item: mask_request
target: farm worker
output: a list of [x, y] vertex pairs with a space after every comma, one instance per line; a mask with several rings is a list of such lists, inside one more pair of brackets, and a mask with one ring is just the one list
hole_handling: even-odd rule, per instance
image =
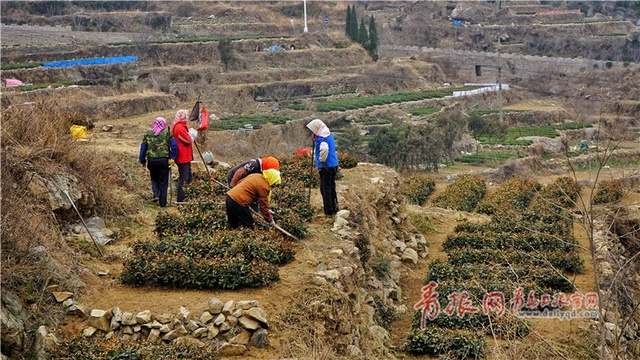
[[241, 226], [252, 229], [254, 228], [254, 222], [249, 205], [255, 202], [259, 204], [260, 212], [264, 219], [271, 226], [275, 226], [275, 222], [269, 208], [269, 202], [271, 198], [271, 187], [281, 183], [280, 171], [273, 169], [268, 169], [259, 174], [249, 174], [240, 182], [226, 193], [226, 210], [229, 228], [234, 229]]
[[333, 135], [323, 121], [319, 119], [315, 119], [306, 125], [312, 132], [315, 136], [314, 141], [315, 167], [319, 169], [320, 179], [320, 190], [323, 200], [324, 215], [333, 215], [338, 212], [338, 203], [335, 182], [339, 164]]
[[258, 174], [268, 169], [274, 169], [279, 171], [279, 161], [273, 155], [268, 157], [252, 159], [243, 162], [229, 170], [227, 176], [227, 182], [230, 187], [234, 187], [245, 177], [250, 174]]
[[187, 120], [189, 116], [189, 110], [179, 110], [174, 117], [173, 126], [173, 137], [177, 140], [178, 148], [176, 163], [178, 166], [178, 172], [179, 174], [177, 190], [177, 202], [184, 202], [184, 186], [191, 183], [193, 178], [191, 168], [191, 161], [193, 161], [193, 143], [198, 133], [193, 129], [189, 129], [187, 125]]
[[295, 156], [310, 156], [311, 154], [311, 150], [308, 148], [304, 147], [302, 148], [298, 148], [295, 153]]
[[[274, 169], [279, 171], [279, 162], [274, 156], [269, 156], [270, 157], [252, 159], [245, 161], [230, 169], [227, 175], [227, 182], [229, 187], [233, 188], [249, 174], [259, 174], [268, 169]], [[254, 203], [250, 205], [255, 212], [259, 211], [259, 207], [257, 203]]]
[[167, 202], [167, 193], [169, 181], [169, 168], [174, 162], [177, 156], [177, 144], [167, 127], [166, 120], [162, 117], [157, 117], [154, 121], [152, 129], [146, 132], [141, 143], [139, 155], [139, 162], [144, 169], [145, 165], [149, 170], [154, 201], [158, 200], [160, 207], [165, 207]]
[[579, 149], [581, 150], [585, 150], [588, 149], [588, 142], [586, 140], [582, 140], [579, 145]]

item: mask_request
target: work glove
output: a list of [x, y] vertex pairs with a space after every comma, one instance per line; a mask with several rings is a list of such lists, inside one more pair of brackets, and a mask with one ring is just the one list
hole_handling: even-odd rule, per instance
[[174, 159], [169, 159], [168, 161], [168, 165], [171, 166], [175, 164], [175, 163]]
[[276, 223], [275, 224], [275, 220], [272, 220], [268, 222], [268, 225], [272, 227], [275, 227]]
[[142, 168], [145, 169], [146, 167], [146, 163], [139, 163]]
[[197, 130], [193, 129], [194, 128], [189, 128], [188, 132], [191, 137], [192, 141], [196, 141], [194, 140], [196, 139], [198, 134]]

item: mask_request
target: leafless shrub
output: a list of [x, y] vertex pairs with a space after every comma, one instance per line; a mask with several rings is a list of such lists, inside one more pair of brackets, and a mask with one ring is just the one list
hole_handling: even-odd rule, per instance
[[366, 93], [371, 93], [376, 94], [390, 92], [396, 92], [406, 90], [412, 88], [419, 88], [421, 84], [421, 76], [413, 67], [397, 64], [388, 60], [386, 61], [379, 61], [360, 68], [360, 74], [365, 75], [361, 79], [360, 90]]
[[529, 151], [531, 155], [531, 156], [540, 157], [540, 158], [545, 154], [545, 150], [543, 146], [541, 144], [537, 143], [529, 147]]
[[61, 235], [64, 228], [64, 222], [60, 214], [53, 212], [47, 200], [33, 194], [28, 185], [32, 174], [51, 179], [60, 174], [69, 174], [78, 179], [80, 191], [90, 193], [95, 202], [91, 208], [86, 208], [86, 213], [98, 213], [102, 216], [112, 214], [124, 214], [133, 207], [131, 201], [122, 196], [123, 190], [129, 183], [126, 173], [111, 159], [100, 153], [89, 144], [73, 142], [69, 130], [71, 125], [79, 118], [78, 114], [67, 111], [51, 100], [37, 102], [30, 105], [14, 106], [4, 109], [2, 115], [2, 148], [1, 179], [2, 183], [1, 252], [2, 287], [15, 292], [30, 309], [32, 317], [27, 320], [29, 328], [37, 322], [41, 324], [44, 317], [55, 317], [60, 311], [59, 305], [54, 303], [46, 287], [55, 284], [68, 291], [80, 291], [84, 285], [80, 277], [81, 272], [78, 260], [82, 255], [75, 252]]
[[296, 121], [277, 126], [271, 124], [267, 124], [258, 129], [251, 131], [232, 131], [230, 137], [229, 132], [214, 132], [209, 135], [209, 144], [207, 149], [212, 149], [215, 155], [224, 161], [232, 163], [247, 160], [245, 159], [266, 156], [285, 156], [293, 154], [298, 147], [311, 146], [311, 133], [305, 126], [305, 121]]
[[527, 178], [534, 178], [536, 171], [540, 166], [540, 159], [535, 157], [528, 157], [530, 158], [510, 160], [504, 165], [500, 169], [499, 178], [498, 180], [502, 182], [517, 176]]

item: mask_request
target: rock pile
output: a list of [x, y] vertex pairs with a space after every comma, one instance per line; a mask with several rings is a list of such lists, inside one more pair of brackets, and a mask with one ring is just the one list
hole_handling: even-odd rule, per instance
[[124, 311], [117, 306], [108, 310], [98, 309], [86, 310], [73, 299], [73, 294], [52, 289], [52, 293], [56, 300], [66, 306], [67, 314], [81, 317], [86, 320], [86, 326], [82, 331], [82, 336], [89, 338], [100, 337], [106, 340], [135, 341], [154, 343], [169, 342], [177, 344], [187, 344], [191, 346], [202, 347], [213, 344], [218, 353], [230, 355], [240, 355], [247, 351], [248, 346], [262, 348], [269, 345], [267, 330], [269, 326], [268, 316], [256, 300], [227, 301], [223, 303], [219, 298], [211, 297], [205, 309], [196, 314], [184, 307], [180, 307], [175, 314], [153, 314], [149, 309], [136, 313]]

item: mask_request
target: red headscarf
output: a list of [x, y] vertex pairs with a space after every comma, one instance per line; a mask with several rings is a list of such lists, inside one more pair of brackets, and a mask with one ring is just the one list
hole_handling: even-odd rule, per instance
[[275, 157], [271, 156], [269, 156], [261, 159], [262, 165], [262, 171], [269, 169], [274, 169], [278, 171], [279, 171], [279, 162]]

